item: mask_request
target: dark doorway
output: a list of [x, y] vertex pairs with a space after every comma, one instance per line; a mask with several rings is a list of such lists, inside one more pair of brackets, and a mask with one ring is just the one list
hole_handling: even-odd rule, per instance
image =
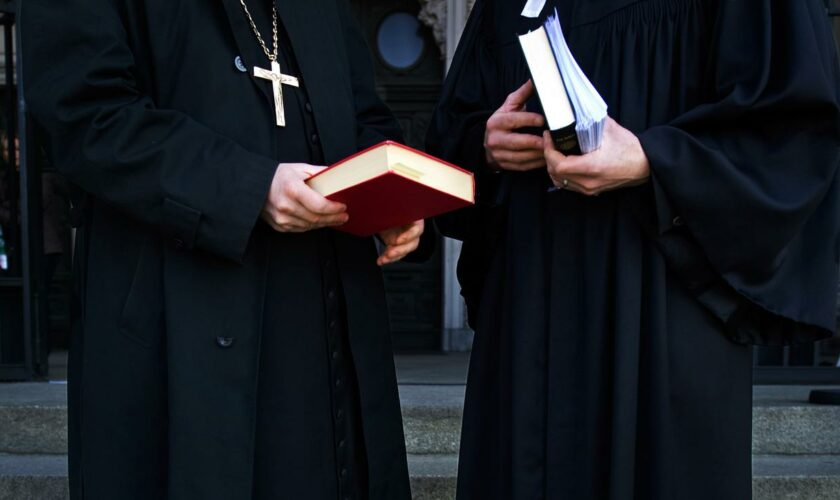
[[[430, 29], [420, 23], [417, 17], [421, 5], [415, 0], [353, 0], [352, 5], [370, 47], [374, 61], [378, 91], [400, 121], [409, 146], [421, 149], [432, 112], [440, 94], [443, 75], [443, 59]], [[402, 351], [440, 350], [441, 341], [442, 310], [442, 258], [440, 248], [428, 264], [396, 264], [385, 271], [386, 288], [395, 349]]]

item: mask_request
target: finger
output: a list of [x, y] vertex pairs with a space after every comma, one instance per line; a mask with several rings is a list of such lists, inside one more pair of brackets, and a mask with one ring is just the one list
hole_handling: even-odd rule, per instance
[[544, 155], [549, 167], [549, 171], [553, 174], [566, 176], [573, 175], [593, 175], [597, 170], [596, 166], [600, 160], [600, 150], [586, 155], [566, 155], [557, 150], [549, 133], [546, 131], [544, 134]]
[[346, 224], [349, 220], [349, 215], [347, 213], [329, 216], [321, 216], [316, 219], [312, 224], [314, 229], [320, 228], [331, 227], [335, 227], [340, 226]]
[[319, 215], [334, 215], [346, 212], [347, 208], [344, 204], [329, 200], [318, 193], [304, 183], [300, 183], [299, 185], [295, 185], [295, 187], [290, 195], [303, 207], [310, 212]]
[[346, 223], [349, 219], [349, 215], [345, 212], [329, 215], [323, 215], [314, 213], [308, 210], [302, 205], [290, 199], [286, 199], [281, 206], [276, 207], [273, 218], [277, 224], [292, 224], [296, 226], [302, 226], [306, 231], [315, 228], [337, 226]]
[[513, 109], [518, 109], [524, 106], [527, 102], [534, 94], [534, 86], [532, 80], [529, 79], [528, 81], [515, 91], [508, 96], [505, 102], [506, 106]]
[[384, 231], [379, 234], [380, 240], [387, 246], [391, 246], [397, 244], [397, 239], [401, 233], [397, 230], [393, 229], [389, 229]]
[[392, 263], [400, 260], [403, 258], [416, 248], [416, 245], [409, 243], [410, 244], [398, 245], [392, 245], [387, 247], [380, 257], [380, 260], [386, 263]]
[[300, 164], [301, 169], [297, 170], [302, 180], [305, 180], [316, 175], [325, 170], [329, 168], [324, 166], [319, 166], [308, 164]]
[[567, 156], [557, 150], [554, 144], [549, 132], [544, 132], [544, 154], [548, 167], [550, 175], [560, 177], [566, 177], [574, 175], [591, 175], [594, 170], [593, 163], [598, 160], [597, 152], [586, 155], [571, 155]]
[[264, 210], [261, 215], [262, 219], [274, 230], [276, 231], [280, 231], [279, 225], [275, 223], [274, 218], [267, 210]]
[[542, 160], [545, 158], [542, 150], [514, 151], [509, 151], [503, 150], [494, 153], [494, 159], [500, 164], [506, 164], [514, 167], [519, 164], [530, 162], [537, 160]]
[[543, 143], [544, 151], [547, 156], [551, 152], [557, 152], [553, 139], [550, 132], [546, 130], [543, 133]]
[[503, 113], [496, 116], [494, 125], [503, 130], [514, 130], [526, 127], [543, 127], [545, 124], [545, 119], [541, 114], [521, 111], [513, 112]]
[[[557, 188], [572, 191], [587, 196], [597, 196], [601, 193], [609, 190], [609, 186], [598, 180], [586, 177], [578, 176], [574, 176], [559, 178], [552, 176], [552, 180]], [[563, 182], [564, 178], [566, 182]]]
[[424, 231], [425, 223], [424, 221], [416, 221], [416, 222], [403, 226], [386, 230], [380, 233], [379, 238], [388, 246], [395, 246], [407, 243], [409, 241], [421, 237]]
[[266, 213], [264, 218], [275, 231], [286, 233], [295, 233], [304, 232], [310, 230], [312, 226], [308, 221], [288, 214], [272, 214]]
[[577, 182], [573, 179], [569, 178], [559, 178], [551, 176], [552, 181], [555, 187], [561, 190], [575, 192], [581, 194], [586, 194], [586, 190]]
[[397, 262], [403, 259], [418, 248], [419, 244], [419, 240], [415, 240], [406, 244], [387, 247], [384, 253], [378, 258], [377, 263], [381, 266]]
[[546, 168], [546, 164], [545, 159], [541, 158], [536, 160], [531, 161], [508, 166], [508, 168], [502, 167], [505, 170], [513, 171], [518, 172], [527, 172], [533, 170]]
[[544, 153], [544, 158], [546, 162], [548, 169], [551, 174], [561, 174], [560, 169], [557, 167], [562, 164], [566, 161], [567, 157], [558, 151], [553, 149], [546, 149]]
[[496, 149], [504, 149], [517, 151], [532, 150], [537, 150], [542, 152], [544, 148], [544, 140], [542, 136], [536, 136], [531, 134], [527, 134], [506, 132], [496, 132], [488, 135], [487, 146]]
[[[565, 156], [558, 152], [553, 154], [549, 162], [550, 166], [549, 169], [554, 175], [563, 176], [586, 176], [591, 177], [596, 175], [597, 169], [594, 158], [588, 155], [580, 156], [575, 155]], [[559, 157], [554, 155], [560, 155]]]
[[403, 245], [418, 239], [422, 236], [425, 228], [425, 224], [424, 221], [417, 221], [405, 227], [403, 232], [399, 235], [396, 241], [397, 245]]

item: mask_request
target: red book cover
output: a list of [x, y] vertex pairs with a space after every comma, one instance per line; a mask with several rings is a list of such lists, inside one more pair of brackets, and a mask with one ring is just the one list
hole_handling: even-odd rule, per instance
[[[398, 147], [427, 159], [431, 159], [439, 166], [451, 168], [468, 175], [471, 189], [468, 200], [429, 186], [387, 165], [382, 165], [379, 174], [344, 189], [325, 196], [331, 200], [340, 202], [348, 206], [349, 223], [335, 229], [361, 236], [370, 236], [387, 229], [405, 225], [418, 220], [427, 219], [451, 211], [472, 205], [474, 201], [475, 188], [472, 174], [460, 168], [421, 152], [400, 144], [388, 141], [354, 155], [336, 164], [312, 178], [327, 174], [331, 170], [339, 167], [349, 161], [382, 147]], [[407, 166], [410, 170], [422, 171], [423, 160]]]

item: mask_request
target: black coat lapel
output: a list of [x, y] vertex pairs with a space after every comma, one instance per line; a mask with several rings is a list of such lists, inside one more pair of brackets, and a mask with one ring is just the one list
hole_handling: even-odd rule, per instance
[[312, 103], [324, 153], [327, 161], [331, 163], [355, 152], [356, 131], [355, 110], [349, 74], [345, 53], [345, 44], [342, 31], [343, 23], [335, 9], [326, 9], [322, 0], [275, 0], [281, 20], [286, 30], [301, 73], [301, 80]]
[[248, 76], [265, 96], [273, 108], [274, 100], [271, 86], [268, 81], [259, 79], [254, 76], [254, 66], [270, 69], [270, 63], [261, 49], [249, 23], [239, 0], [222, 0], [240, 56], [248, 72]]

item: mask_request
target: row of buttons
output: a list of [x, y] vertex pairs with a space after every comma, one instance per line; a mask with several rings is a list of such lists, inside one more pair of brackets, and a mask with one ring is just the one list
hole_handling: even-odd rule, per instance
[[[323, 262], [323, 284], [326, 291], [327, 331], [327, 341], [332, 353], [331, 370], [334, 387], [332, 391], [333, 399], [336, 405], [334, 434], [336, 441], [336, 457], [339, 468], [339, 491], [343, 500], [350, 500], [348, 493], [354, 489], [349, 483], [350, 475], [347, 465], [349, 459], [348, 454], [346, 436], [349, 427], [345, 419], [346, 415], [342, 405], [348, 401], [349, 395], [344, 392], [345, 383], [342, 377], [342, 369], [346, 366], [341, 356], [342, 333], [339, 328], [339, 316], [341, 312], [341, 308], [338, 302], [338, 277], [331, 258], [327, 257]], [[317, 139], [317, 135], [313, 135], [313, 144]], [[325, 246], [331, 246], [328, 242]]]

